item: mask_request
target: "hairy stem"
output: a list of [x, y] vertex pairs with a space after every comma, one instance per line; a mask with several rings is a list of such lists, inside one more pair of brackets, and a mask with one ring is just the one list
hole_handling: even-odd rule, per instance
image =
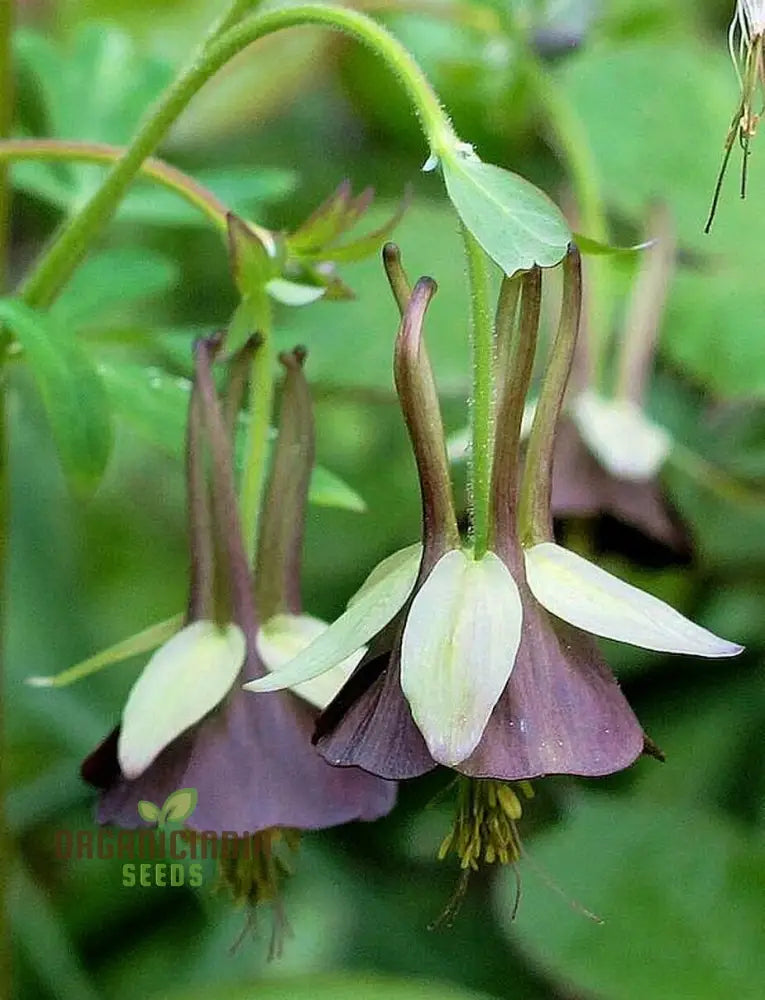
[[440, 155], [457, 141], [451, 125], [436, 96], [418, 65], [398, 40], [368, 17], [350, 9], [328, 5], [307, 4], [276, 9], [250, 16], [206, 45], [188, 68], [174, 82], [151, 110], [121, 159], [113, 165], [101, 186], [76, 214], [69, 219], [22, 286], [21, 293], [27, 305], [45, 307], [53, 300], [79, 264], [93, 240], [112, 217], [128, 186], [178, 117], [201, 87], [236, 54], [266, 35], [301, 24], [314, 24], [345, 32], [370, 47], [393, 71], [414, 105], [433, 153]]
[[494, 341], [492, 317], [489, 300], [487, 257], [470, 232], [463, 225], [462, 229], [467, 261], [471, 300], [472, 403], [471, 410], [471, 433], [470, 492], [472, 507], [472, 537], [475, 559], [479, 559], [487, 552], [489, 535], [489, 512], [493, 439]]
[[[70, 161], [109, 165], [117, 162], [125, 155], [125, 148], [108, 144], [54, 139], [13, 139], [0, 142], [0, 162], [20, 160], [54, 161]], [[152, 180], [181, 197], [207, 217], [225, 235], [227, 206], [212, 192], [185, 173], [157, 158], [150, 158], [143, 161], [139, 169], [140, 174]]]

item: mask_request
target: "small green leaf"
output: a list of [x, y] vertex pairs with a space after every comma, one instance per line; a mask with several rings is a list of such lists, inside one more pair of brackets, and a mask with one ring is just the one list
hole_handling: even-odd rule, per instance
[[509, 275], [537, 264], [543, 267], [553, 266], [562, 260], [573, 236], [558, 207], [541, 191], [523, 178], [499, 167], [483, 162], [474, 155], [454, 153], [442, 158], [442, 167], [448, 195], [464, 224], [489, 256]]
[[581, 253], [585, 255], [604, 256], [609, 256], [634, 253], [648, 249], [655, 244], [656, 240], [649, 240], [636, 244], [621, 247], [604, 243], [579, 233], [573, 232], [573, 239]]
[[87, 355], [76, 341], [48, 318], [17, 300], [3, 298], [0, 302], [0, 321], [8, 325], [23, 348], [25, 358], [38, 386], [63, 468], [72, 489], [79, 494], [88, 495], [96, 488], [102, 476], [110, 454], [112, 441], [109, 401], [102, 382]]
[[157, 823], [160, 816], [160, 810], [155, 804], [147, 800], [140, 800], [138, 803], [138, 811], [141, 818], [150, 823]]
[[275, 255], [276, 249], [272, 241], [267, 243], [264, 236], [235, 214], [229, 213], [227, 219], [229, 255], [234, 282], [242, 297], [256, 296], [275, 273]]
[[180, 789], [170, 794], [163, 805], [159, 824], [164, 826], [168, 822], [182, 822], [191, 815], [196, 807], [198, 796], [197, 789], [188, 787]]
[[99, 671], [104, 668], [152, 650], [168, 640], [182, 627], [184, 615], [179, 614], [157, 623], [55, 675], [49, 676], [35, 676], [27, 678], [26, 684], [36, 687], [63, 687]]
[[334, 473], [321, 466], [315, 465], [312, 471], [309, 494], [309, 502], [315, 505], [356, 512], [363, 513], [367, 510], [366, 502], [355, 490]]

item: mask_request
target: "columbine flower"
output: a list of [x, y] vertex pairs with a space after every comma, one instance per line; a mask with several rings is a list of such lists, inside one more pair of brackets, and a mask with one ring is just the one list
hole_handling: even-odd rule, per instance
[[746, 197], [747, 171], [750, 141], [755, 135], [762, 112], [754, 109], [758, 88], [762, 95], [765, 90], [765, 64], [763, 60], [763, 35], [765, 31], [765, 3], [761, 0], [737, 0], [728, 35], [729, 49], [741, 90], [741, 96], [725, 140], [723, 161], [717, 180], [709, 215], [704, 230], [706, 234], [710, 231], [716, 211], [725, 174], [734, 143], [737, 138], [742, 151], [742, 167], [740, 189], [741, 199]]
[[[460, 548], [451, 500], [447, 461], [435, 389], [422, 338], [422, 321], [435, 285], [421, 278], [410, 296], [396, 343], [396, 383], [418, 466], [423, 502], [423, 555], [416, 581], [412, 582], [411, 565], [399, 554], [387, 591], [377, 569], [345, 614], [283, 671], [282, 683], [307, 679], [373, 636], [396, 612], [385, 600], [392, 590], [407, 604], [387, 640], [378, 635], [359, 668], [324, 716], [319, 747], [331, 763], [359, 766], [386, 777], [412, 777], [441, 762], [469, 776], [519, 781], [553, 773], [604, 775], [629, 766], [645, 748], [644, 734], [591, 637], [599, 635], [663, 651], [709, 656], [734, 656], [742, 648], [710, 634], [655, 598], [615, 578], [552, 542], [549, 498], [554, 431], [570, 369], [580, 307], [579, 257], [573, 251], [566, 260], [561, 320], [530, 439], [526, 471], [519, 494], [517, 481], [518, 443], [522, 410], [534, 355], [541, 285], [539, 268], [524, 274], [520, 321], [502, 357], [507, 357], [497, 414], [493, 476], [493, 535], [489, 552], [479, 554]], [[264, 689], [279, 686], [273, 677], [249, 686]]]
[[[373, 820], [391, 810], [396, 786], [357, 769], [343, 771], [330, 767], [310, 745], [316, 711], [290, 691], [255, 700], [240, 689], [243, 681], [266, 674], [257, 647], [258, 622], [251, 580], [241, 538], [234, 487], [230, 441], [210, 373], [217, 342], [205, 339], [196, 344], [196, 369], [189, 416], [188, 469], [191, 557], [191, 580], [188, 625], [154, 654], [129, 694], [120, 727], [83, 764], [84, 777], [102, 788], [98, 820], [130, 827], [139, 826], [139, 801], [162, 802], [178, 787], [197, 789], [197, 805], [188, 825], [198, 830], [234, 832], [251, 842], [246, 858], [224, 871], [233, 886], [252, 902], [274, 898], [279, 867], [272, 858], [275, 844], [294, 841], [294, 830], [322, 828], [358, 819]], [[208, 491], [202, 447], [202, 426], [207, 435], [212, 484]]]
[[643, 534], [679, 552], [689, 548], [686, 530], [665, 498], [658, 478], [675, 445], [668, 431], [647, 416], [643, 405], [668, 289], [674, 268], [676, 242], [669, 211], [663, 206], [656, 206], [647, 225], [653, 243], [642, 251], [641, 267], [634, 283], [623, 332], [618, 348], [615, 393], [609, 398], [592, 388], [592, 375], [582, 357], [586, 345], [581, 340], [577, 350], [579, 366], [572, 374], [566, 411], [561, 417], [556, 434], [551, 506], [555, 517], [588, 516], [606, 513], [640, 530]]

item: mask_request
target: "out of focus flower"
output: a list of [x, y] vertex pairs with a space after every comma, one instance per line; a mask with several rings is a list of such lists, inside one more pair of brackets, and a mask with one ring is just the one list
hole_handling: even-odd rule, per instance
[[675, 551], [682, 552], [690, 546], [685, 528], [664, 494], [659, 478], [675, 444], [668, 431], [645, 414], [645, 400], [667, 295], [674, 270], [676, 241], [668, 208], [657, 205], [648, 219], [647, 234], [652, 241], [641, 253], [641, 263], [628, 304], [626, 320], [617, 347], [614, 395], [606, 396], [592, 386], [592, 372], [587, 371], [585, 338], [580, 338], [577, 348], [577, 360], [568, 393], [568, 402], [556, 432], [551, 510], [556, 517], [589, 517], [606, 513]]

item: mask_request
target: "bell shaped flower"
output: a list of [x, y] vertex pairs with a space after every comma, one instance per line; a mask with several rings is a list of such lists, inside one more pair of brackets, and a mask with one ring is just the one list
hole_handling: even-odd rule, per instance
[[[83, 763], [83, 776], [102, 789], [98, 820], [132, 828], [141, 824], [140, 801], [162, 802], [177, 788], [195, 788], [198, 802], [186, 825], [198, 830], [235, 832], [241, 837], [258, 838], [269, 851], [279, 830], [317, 829], [359, 819], [372, 820], [392, 809], [396, 786], [357, 769], [340, 771], [329, 766], [310, 745], [316, 711], [290, 691], [254, 699], [240, 689], [243, 681], [266, 674], [258, 648], [258, 617], [251, 578], [241, 536], [234, 482], [230, 438], [211, 372], [218, 341], [206, 338], [195, 345], [195, 376], [190, 406], [187, 460], [190, 524], [191, 578], [188, 624], [155, 653], [129, 695], [120, 727]], [[253, 893], [274, 890], [254, 879]]]
[[[510, 308], [504, 312], [511, 332], [498, 331], [497, 353], [501, 366], [492, 479], [492, 535], [487, 553], [462, 549], [457, 538], [437, 396], [422, 338], [422, 321], [434, 284], [421, 278], [408, 299], [396, 345], [396, 384], [415, 452], [423, 502], [423, 556], [413, 593], [395, 621], [372, 641], [362, 664], [319, 721], [318, 746], [332, 764], [358, 766], [389, 777], [411, 777], [441, 762], [471, 777], [521, 781], [552, 773], [603, 775], [629, 766], [646, 747], [652, 748], [598, 650], [593, 635], [602, 635], [654, 649], [706, 656], [733, 656], [742, 649], [691, 623], [668, 606], [555, 545], [551, 535], [550, 498], [554, 434], [572, 361], [581, 303], [580, 261], [575, 250], [566, 257], [561, 318], [531, 433], [524, 478], [518, 484], [518, 456], [521, 419], [535, 352], [541, 293], [541, 273], [537, 267], [523, 275], [519, 322]], [[330, 659], [334, 624], [323, 636], [322, 657], [310, 646], [283, 672], [292, 684]], [[345, 653], [353, 638], [343, 629], [338, 649]]]

